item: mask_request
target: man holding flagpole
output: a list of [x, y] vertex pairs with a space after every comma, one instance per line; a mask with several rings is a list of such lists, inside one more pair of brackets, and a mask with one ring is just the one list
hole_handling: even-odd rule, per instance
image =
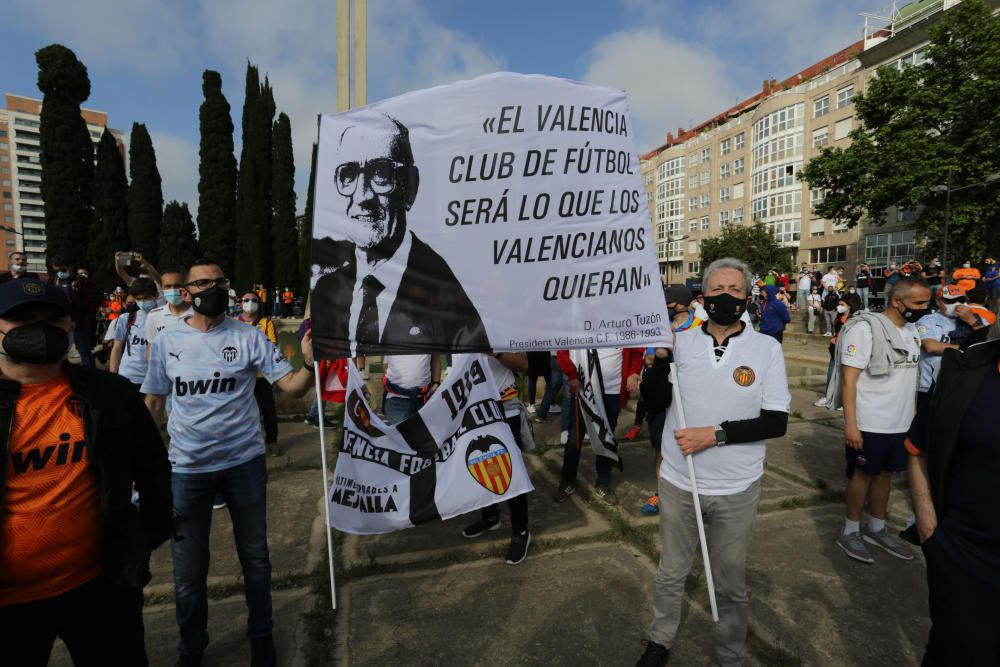
[[[667, 414], [661, 445], [663, 461], [659, 471], [661, 557], [655, 580], [654, 615], [644, 653], [637, 663], [641, 667], [665, 666], [679, 627], [684, 586], [699, 548], [699, 535], [692, 486], [696, 481], [701, 509], [707, 521], [707, 547], [718, 600], [717, 659], [725, 667], [745, 664], [748, 600], [745, 582], [745, 563], [760, 498], [766, 439], [785, 435], [790, 401], [783, 355], [778, 342], [755, 331], [739, 319], [745, 311], [752, 280], [750, 268], [735, 258], [723, 258], [712, 263], [706, 270], [703, 285], [708, 322], [704, 326], [675, 334], [673, 353], [679, 388]], [[668, 381], [669, 351], [658, 348], [653, 367], [641, 387], [645, 400], [663, 403], [671, 388]], [[690, 479], [686, 456], [693, 456], [695, 480]], [[685, 418], [687, 428], [681, 428], [680, 407]]]

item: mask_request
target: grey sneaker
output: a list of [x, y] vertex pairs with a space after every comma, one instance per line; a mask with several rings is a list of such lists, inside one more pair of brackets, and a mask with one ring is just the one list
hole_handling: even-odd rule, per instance
[[909, 561], [914, 559], [914, 555], [910, 547], [893, 537], [888, 532], [884, 527], [883, 530], [876, 533], [863, 528], [863, 540], [882, 549], [892, 555], [903, 560]]
[[619, 501], [616, 495], [609, 486], [594, 486], [594, 495], [603, 502], [609, 505], [617, 505]]
[[845, 535], [841, 532], [836, 541], [837, 546], [844, 550], [847, 555], [852, 558], [859, 561], [870, 564], [874, 563], [874, 560], [868, 551], [861, 537], [860, 533], [857, 532]]

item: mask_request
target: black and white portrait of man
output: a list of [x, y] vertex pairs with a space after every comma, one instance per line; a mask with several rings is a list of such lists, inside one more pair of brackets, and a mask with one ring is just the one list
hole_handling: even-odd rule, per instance
[[419, 170], [414, 159], [407, 127], [389, 115], [373, 113], [368, 123], [345, 127], [335, 141], [335, 169], [317, 173], [317, 179], [332, 179], [334, 188], [325, 183], [337, 219], [337, 238], [322, 235], [322, 227], [318, 227], [313, 250], [314, 273], [319, 276], [312, 296], [313, 332], [318, 351], [333, 356], [358, 355], [368, 353], [413, 353], [437, 350], [486, 350], [490, 348], [480, 315], [444, 259], [408, 228], [407, 215], [419, 194]]

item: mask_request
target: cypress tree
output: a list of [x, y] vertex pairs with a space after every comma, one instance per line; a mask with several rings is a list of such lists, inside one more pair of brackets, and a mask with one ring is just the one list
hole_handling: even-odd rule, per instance
[[313, 142], [310, 173], [307, 195], [305, 212], [300, 221], [298, 231], [298, 253], [300, 285], [303, 289], [307, 289], [311, 283], [311, 247], [313, 220], [315, 177], [317, 158], [317, 144]]
[[168, 203], [164, 209], [162, 226], [160, 232], [159, 244], [160, 250], [159, 261], [163, 268], [169, 267], [178, 268], [185, 267], [200, 255], [198, 241], [195, 236], [195, 229], [191, 214], [186, 203], [174, 201]]
[[134, 123], [131, 133], [129, 155], [129, 170], [131, 181], [128, 191], [128, 227], [133, 251], [141, 252], [146, 260], [156, 265], [158, 261], [158, 248], [163, 211], [163, 202], [161, 178], [157, 168], [154, 148], [149, 134], [144, 124]]
[[255, 156], [258, 139], [255, 130], [258, 116], [256, 112], [261, 96], [258, 68], [248, 63], [242, 121], [243, 142], [239, 167], [235, 212], [236, 240], [235, 265], [232, 277], [235, 282], [248, 285], [261, 280], [262, 251], [260, 234], [257, 227], [258, 186], [260, 177]]
[[283, 287], [290, 286], [296, 293], [300, 292], [297, 231], [295, 215], [296, 197], [294, 189], [294, 165], [291, 130], [288, 116], [282, 112], [274, 124], [272, 133], [273, 151], [273, 159], [271, 192], [273, 212], [271, 229], [273, 256], [273, 277], [276, 285]]
[[276, 256], [274, 245], [276, 241], [272, 234], [273, 205], [271, 191], [272, 186], [273, 158], [272, 150], [273, 140], [272, 133], [276, 108], [271, 87], [266, 75], [255, 115], [255, 146], [254, 157], [257, 167], [255, 224], [260, 235], [261, 259], [260, 273], [257, 280], [270, 286], [275, 279], [274, 273]]
[[35, 55], [39, 69], [38, 88], [44, 94], [40, 120], [40, 137], [41, 193], [44, 203], [48, 259], [58, 255], [78, 261], [84, 259], [92, 219], [94, 156], [92, 141], [80, 111], [80, 105], [90, 97], [90, 83], [87, 70], [70, 49], [58, 44], [52, 44], [37, 51]]
[[116, 140], [105, 127], [98, 148], [94, 179], [94, 218], [88, 246], [87, 263], [93, 283], [100, 288], [106, 288], [115, 284], [116, 278], [113, 266], [113, 253], [130, 249], [127, 221], [127, 207], [126, 200], [128, 187], [125, 171], [124, 160]]
[[234, 128], [230, 113], [231, 107], [222, 92], [222, 81], [218, 72], [207, 70], [203, 73], [203, 89], [204, 100], [199, 110], [201, 140], [200, 145], [198, 226], [200, 247], [207, 257], [213, 258], [228, 275], [232, 275], [236, 248], [235, 208], [236, 202], [237, 165], [234, 154], [233, 135]]

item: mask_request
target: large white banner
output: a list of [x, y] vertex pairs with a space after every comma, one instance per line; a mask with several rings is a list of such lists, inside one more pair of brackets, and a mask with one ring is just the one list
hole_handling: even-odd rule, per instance
[[534, 490], [499, 400], [499, 391], [488, 364], [478, 355], [459, 357], [443, 383], [416, 415], [395, 426], [386, 425], [368, 405], [362, 390], [364, 383], [354, 364], [350, 364], [344, 424], [345, 431], [328, 499], [332, 527], [353, 534], [377, 534], [403, 529], [433, 520], [448, 519]]
[[375, 353], [471, 352], [638, 346], [657, 343], [670, 333], [629, 109], [624, 92], [546, 76], [498, 73], [459, 83], [414, 92], [343, 113], [321, 116], [316, 171], [312, 259], [312, 326], [317, 355], [327, 357]]

